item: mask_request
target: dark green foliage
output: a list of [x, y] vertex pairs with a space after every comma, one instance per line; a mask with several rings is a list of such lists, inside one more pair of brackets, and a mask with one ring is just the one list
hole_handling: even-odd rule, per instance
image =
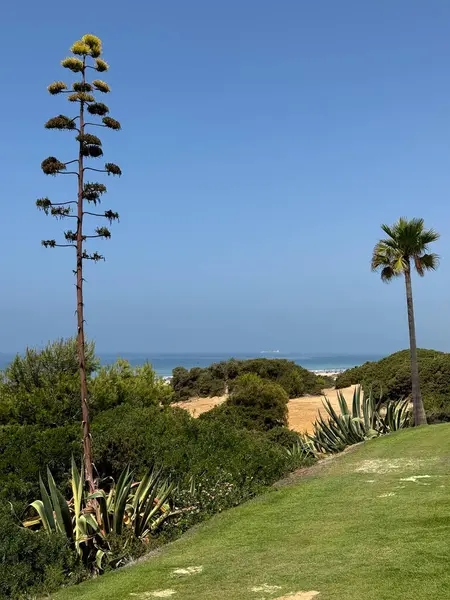
[[294, 445], [298, 443], [300, 437], [298, 433], [285, 427], [275, 427], [268, 431], [267, 434], [268, 439], [281, 446], [285, 448], [291, 449]]
[[[17, 356], [5, 372], [0, 385], [0, 424], [37, 424], [40, 428], [54, 427], [79, 422], [81, 415], [79, 396], [79, 370], [75, 338], [52, 343], [40, 351], [28, 349], [23, 357]], [[94, 354], [94, 345], [88, 342], [85, 347], [86, 351], [86, 367], [89, 378], [90, 406], [92, 415], [124, 403], [134, 406], [143, 406], [165, 404], [171, 402], [172, 390], [170, 386], [156, 377], [155, 373], [149, 364], [133, 368], [127, 361], [119, 360], [113, 365], [100, 368]], [[90, 377], [96, 372], [96, 377]]]
[[189, 371], [182, 367], [177, 367], [173, 372], [172, 384], [174, 391], [174, 400], [185, 400], [195, 396], [208, 397], [224, 394], [227, 390], [231, 391], [233, 387], [233, 381], [242, 374], [252, 373], [264, 378], [277, 383], [282, 386], [291, 398], [299, 397], [305, 394], [319, 394], [325, 381], [314, 374], [291, 361], [284, 359], [271, 359], [261, 358], [246, 360], [232, 360], [214, 364], [204, 369], [195, 367]]
[[105, 218], [107, 218], [111, 224], [113, 220], [119, 220], [119, 213], [111, 210], [107, 210], [104, 214]]
[[54, 157], [48, 157], [41, 162], [41, 167], [44, 173], [48, 175], [56, 175], [60, 171], [66, 170], [66, 165]]
[[[409, 350], [403, 350], [384, 358], [377, 362], [368, 362], [361, 366], [350, 369], [337, 377], [335, 387], [340, 388], [359, 383], [367, 390], [371, 387], [377, 397], [382, 391], [384, 399], [397, 401], [411, 397], [411, 378], [410, 355]], [[446, 419], [446, 415], [450, 415], [450, 354], [430, 350], [418, 349], [420, 386], [426, 412], [433, 421]]]
[[85, 575], [74, 554], [69, 548], [65, 536], [57, 534], [50, 536], [43, 532], [33, 532], [21, 527], [16, 519], [11, 513], [11, 507], [6, 503], [0, 502], [0, 599], [9, 600], [18, 600], [22, 598], [30, 598], [43, 595], [54, 591], [63, 584], [80, 581]]
[[120, 122], [110, 117], [104, 117], [102, 120], [103, 124], [107, 127], [116, 130], [120, 130], [121, 128]]
[[108, 173], [109, 176], [109, 174], [121, 176], [122, 174], [122, 172], [119, 166], [113, 163], [106, 163], [105, 165], [105, 169]]
[[[79, 370], [75, 338], [50, 343], [43, 350], [27, 349], [24, 356], [17, 356], [7, 368], [0, 383], [0, 423], [38, 424], [43, 427], [51, 427], [79, 421], [80, 415], [79, 388]], [[94, 345], [88, 342], [85, 347], [86, 351], [86, 367], [89, 374], [93, 373], [99, 364], [94, 355]]]
[[68, 130], [72, 130], [77, 129], [74, 120], [64, 115], [60, 115], [50, 119], [45, 123], [45, 128], [49, 129]]
[[252, 373], [248, 373], [236, 379], [231, 393], [225, 404], [231, 411], [235, 412], [243, 426], [249, 429], [255, 429], [268, 430], [273, 428], [287, 425], [288, 410], [287, 406], [289, 399], [287, 392], [278, 384], [264, 379]]
[[50, 209], [52, 204], [48, 197], [44, 197], [46, 198], [41, 198], [36, 200], [36, 206], [47, 214], [48, 214], [49, 210]]
[[88, 183], [90, 182], [84, 184], [83, 198], [92, 203], [96, 204], [100, 202], [100, 198], [102, 194], [106, 193], [107, 190], [105, 185], [100, 183]]
[[67, 230], [64, 234], [65, 240], [69, 242], [76, 242], [77, 238], [77, 233], [71, 230]]
[[97, 236], [107, 239], [111, 237], [111, 234], [108, 228], [104, 227], [99, 227], [95, 229]]
[[139, 475], [154, 465], [164, 467], [177, 480], [186, 483], [191, 478], [213, 477], [220, 470], [230, 474], [230, 481], [242, 483], [253, 477], [256, 485], [271, 483], [287, 469], [287, 455], [279, 446], [268, 439], [265, 434], [236, 428], [227, 423], [192, 418], [186, 411], [178, 408], [153, 406], [131, 409], [125, 405], [103, 413], [96, 418], [93, 425], [95, 464], [102, 473], [115, 477], [129, 464]]
[[102, 412], [123, 404], [134, 407], [141, 407], [156, 406], [169, 403], [172, 395], [171, 387], [157, 377], [149, 363], [136, 367], [131, 367], [127, 361], [119, 359], [115, 364], [100, 368], [96, 376], [90, 383], [90, 389], [93, 407], [97, 413]]
[[94, 103], [89, 105], [87, 108], [88, 112], [93, 115], [97, 115], [102, 116], [106, 115], [109, 111], [109, 108], [103, 103], [94, 102]]
[[67, 480], [69, 471], [71, 455], [81, 456], [80, 424], [76, 423], [62, 427], [43, 429], [35, 425], [14, 425], [0, 426], [0, 491], [0, 499], [14, 502], [20, 511], [39, 494], [38, 480], [40, 472], [44, 473], [48, 464], [51, 469], [57, 481], [64, 484]]

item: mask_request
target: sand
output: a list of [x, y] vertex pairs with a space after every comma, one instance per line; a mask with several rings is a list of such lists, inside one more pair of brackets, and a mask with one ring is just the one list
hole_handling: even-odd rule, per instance
[[[290, 400], [288, 405], [289, 415], [289, 428], [293, 429], [301, 433], [305, 431], [311, 432], [313, 423], [317, 416], [318, 411], [322, 408], [323, 396], [318, 395], [316, 396], [306, 396]], [[176, 403], [175, 405], [188, 410], [190, 414], [196, 417], [222, 403], [226, 398], [226, 396], [206, 398], [194, 398], [189, 401]], [[335, 408], [338, 408], [337, 391], [334, 389], [327, 389], [322, 392], [327, 396]], [[341, 390], [349, 404], [352, 399], [355, 385]]]

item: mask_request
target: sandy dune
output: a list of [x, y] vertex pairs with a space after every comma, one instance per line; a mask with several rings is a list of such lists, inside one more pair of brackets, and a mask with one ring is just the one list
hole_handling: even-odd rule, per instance
[[[289, 427], [299, 432], [312, 431], [312, 424], [316, 418], [318, 411], [322, 406], [323, 396], [306, 396], [290, 400], [288, 405], [289, 413]], [[178, 403], [176, 405], [189, 411], [192, 416], [196, 417], [222, 403], [226, 399], [226, 395], [221, 397], [205, 398], [193, 398], [192, 400]], [[326, 389], [323, 392], [329, 399], [334, 407], [338, 408], [337, 393], [336, 389]], [[352, 399], [353, 391], [356, 386], [352, 386], [341, 390], [349, 403]]]

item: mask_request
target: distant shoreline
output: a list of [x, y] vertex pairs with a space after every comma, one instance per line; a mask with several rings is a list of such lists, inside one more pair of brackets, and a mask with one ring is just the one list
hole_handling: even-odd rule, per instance
[[[233, 357], [237, 360], [260, 359], [282, 359], [291, 361], [304, 368], [320, 376], [334, 377], [353, 367], [361, 365], [366, 362], [379, 360], [383, 355], [369, 354], [324, 354], [284, 353], [280, 351], [275, 354], [245, 353], [165, 353], [99, 352], [97, 354], [103, 366], [111, 365], [120, 357], [130, 362], [131, 366], [136, 367], [149, 362], [158, 376], [163, 378], [170, 377], [175, 367], [183, 367], [189, 370], [193, 368], [205, 368], [215, 363], [229, 360]], [[0, 369], [4, 370], [17, 354], [2, 353], [0, 357]]]

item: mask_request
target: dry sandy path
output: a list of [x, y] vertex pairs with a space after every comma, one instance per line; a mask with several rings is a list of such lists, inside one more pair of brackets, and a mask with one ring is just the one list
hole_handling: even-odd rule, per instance
[[[319, 410], [322, 408], [323, 396], [318, 395], [316, 396], [306, 396], [290, 400], [288, 405], [289, 413], [289, 427], [299, 432], [312, 431], [312, 425], [316, 418]], [[226, 399], [226, 395], [221, 397], [203, 398], [194, 398], [189, 401], [176, 403], [175, 405], [188, 410], [190, 414], [196, 417], [222, 403]], [[323, 391], [334, 407], [338, 408], [337, 391], [332, 388]], [[355, 385], [342, 390], [347, 402], [351, 402]]]

